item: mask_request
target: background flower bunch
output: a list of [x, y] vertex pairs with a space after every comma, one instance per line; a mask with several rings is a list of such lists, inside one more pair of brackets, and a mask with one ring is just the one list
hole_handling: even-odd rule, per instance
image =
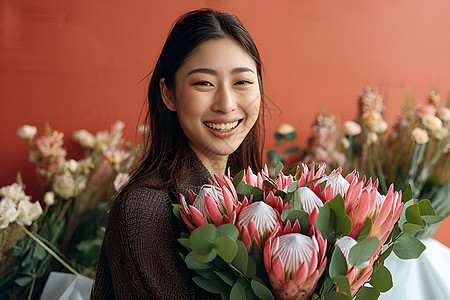
[[230, 299], [324, 299], [374, 299], [392, 287], [391, 275], [383, 263], [393, 250], [401, 259], [417, 258], [424, 249], [423, 244], [409, 234], [411, 228], [415, 226], [416, 218], [430, 223], [439, 220], [428, 200], [411, 203], [412, 194], [410, 189], [398, 192], [391, 186], [386, 194], [381, 194], [377, 191], [379, 182], [362, 177], [355, 171], [343, 177], [341, 167], [326, 175], [326, 165], [303, 165], [284, 172], [280, 163], [276, 171], [278, 175], [275, 179], [270, 179], [267, 167], [256, 174], [249, 168], [232, 178], [226, 175], [215, 177], [216, 185], [211, 182], [201, 187], [197, 193], [189, 190], [189, 200], [180, 194], [180, 205], [175, 205], [174, 212], [186, 226], [186, 231], [178, 241], [189, 251], [184, 257], [187, 267], [194, 270], [200, 275], [192, 279], [203, 289]]
[[[103, 131], [93, 134], [83, 129], [73, 133], [73, 139], [84, 148], [84, 156], [80, 159], [68, 158], [64, 142], [64, 134], [47, 126], [44, 135], [35, 138], [38, 128], [28, 125], [22, 126], [17, 133], [19, 137], [27, 141], [30, 147], [30, 159], [36, 166], [36, 174], [39, 182], [38, 191], [42, 201], [30, 202], [30, 197], [25, 195], [24, 186], [20, 179], [16, 183], [0, 189], [2, 199], [0, 203], [1, 241], [5, 246], [5, 256], [0, 259], [1, 263], [15, 258], [16, 263], [10, 266], [13, 272], [1, 272], [0, 285], [0, 298], [17, 299], [27, 297], [35, 297], [40, 294], [50, 271], [65, 269], [75, 274], [81, 274], [93, 278], [100, 248], [103, 237], [107, 202], [127, 179], [126, 173], [134, 161], [137, 155], [136, 149], [130, 144], [123, 141], [122, 134], [124, 123], [119, 121], [112, 125], [110, 131]], [[51, 259], [56, 258], [59, 262]]]

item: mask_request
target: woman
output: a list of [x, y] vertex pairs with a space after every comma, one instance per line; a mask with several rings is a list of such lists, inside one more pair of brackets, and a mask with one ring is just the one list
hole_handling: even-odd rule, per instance
[[172, 212], [172, 203], [178, 203], [177, 195], [207, 183], [214, 173], [223, 174], [229, 166], [232, 171], [249, 166], [256, 170], [261, 168], [263, 138], [261, 65], [258, 51], [249, 34], [238, 20], [232, 15], [208, 10], [198, 10], [183, 15], [174, 25], [163, 48], [152, 75], [149, 87], [148, 100], [149, 109], [146, 120], [150, 129], [143, 158], [132, 175], [130, 180], [112, 203], [98, 264], [96, 277], [92, 295], [93, 299], [125, 298], [134, 299], [208, 299], [217, 297], [199, 288], [192, 280], [193, 274], [185, 265], [179, 254], [184, 251], [177, 241], [180, 236], [179, 222]]

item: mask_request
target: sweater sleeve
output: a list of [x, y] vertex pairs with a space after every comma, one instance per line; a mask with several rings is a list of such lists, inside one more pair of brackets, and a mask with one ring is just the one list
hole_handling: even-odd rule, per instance
[[193, 274], [185, 265], [179, 254], [182, 249], [177, 240], [181, 234], [178, 228], [178, 221], [172, 212], [172, 207], [167, 192], [143, 187], [139, 187], [130, 191], [111, 209], [105, 236], [104, 246], [111, 273], [113, 288], [115, 297], [119, 299], [211, 299], [215, 295], [210, 295], [196, 286], [192, 279]]

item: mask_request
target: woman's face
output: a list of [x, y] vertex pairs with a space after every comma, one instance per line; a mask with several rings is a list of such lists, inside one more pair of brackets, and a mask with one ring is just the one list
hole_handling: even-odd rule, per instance
[[218, 156], [227, 156], [237, 149], [255, 123], [259, 113], [261, 97], [256, 66], [254, 61], [238, 43], [230, 39], [220, 39], [207, 41], [197, 46], [185, 60], [175, 75], [175, 91], [169, 90], [161, 83], [163, 98], [168, 108], [177, 113], [181, 126], [189, 141], [191, 147], [200, 158], [205, 157], [214, 160]]

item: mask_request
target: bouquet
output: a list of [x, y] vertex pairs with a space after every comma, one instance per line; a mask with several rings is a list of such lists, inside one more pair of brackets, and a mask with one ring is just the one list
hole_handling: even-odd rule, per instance
[[199, 188], [198, 193], [189, 190], [189, 200], [180, 194], [180, 204], [174, 206], [174, 212], [187, 227], [178, 241], [187, 249], [187, 255], [181, 254], [187, 266], [199, 274], [192, 280], [206, 291], [222, 295], [223, 299], [374, 299], [392, 287], [392, 277], [383, 262], [393, 252], [399, 257], [405, 259], [417, 258], [425, 248], [422, 243], [411, 235], [422, 222], [431, 223], [441, 221], [428, 200], [414, 201], [410, 187], [403, 191], [395, 191], [392, 184], [384, 196], [378, 192], [379, 181], [364, 177], [360, 178], [359, 173], [354, 171], [344, 177], [341, 167], [326, 175], [326, 165], [302, 165], [283, 172], [281, 162], [276, 169], [277, 178], [270, 178], [267, 168], [255, 174], [250, 168], [240, 172], [233, 178], [228, 175], [215, 176], [216, 183], [210, 182]]
[[11, 299], [39, 296], [50, 271], [67, 270], [76, 275], [80, 274], [93, 278], [104, 231], [107, 201], [127, 179], [126, 173], [136, 156], [135, 149], [129, 144], [125, 144], [122, 138], [123, 122], [119, 121], [112, 125], [110, 131], [100, 131], [95, 135], [83, 129], [73, 132], [73, 139], [83, 147], [85, 153], [82, 159], [67, 158], [67, 150], [64, 146], [64, 134], [47, 126], [44, 135], [35, 138], [38, 128], [28, 125], [22, 126], [17, 133], [19, 137], [27, 141], [30, 148], [30, 159], [36, 166], [36, 174], [38, 181], [38, 194], [43, 201], [31, 202], [24, 192], [24, 185], [19, 177], [18, 182], [0, 189], [0, 245], [5, 245], [0, 262], [0, 269], [8, 261], [15, 261], [7, 267], [13, 271], [0, 272], [0, 299], [6, 298]]

